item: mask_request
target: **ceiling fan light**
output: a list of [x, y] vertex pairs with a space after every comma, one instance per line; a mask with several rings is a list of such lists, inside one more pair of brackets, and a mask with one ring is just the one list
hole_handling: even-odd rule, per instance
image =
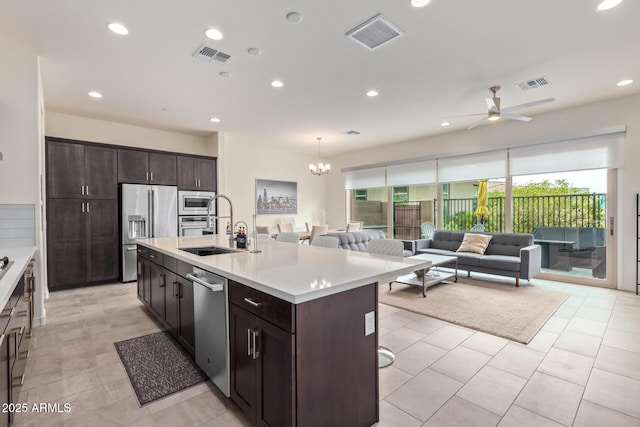
[[491, 112], [489, 114], [488, 120], [491, 121], [496, 121], [500, 119], [500, 117], [499, 113]]
[[411, 0], [411, 4], [412, 6], [417, 8], [426, 6], [432, 1], [430, 0]]

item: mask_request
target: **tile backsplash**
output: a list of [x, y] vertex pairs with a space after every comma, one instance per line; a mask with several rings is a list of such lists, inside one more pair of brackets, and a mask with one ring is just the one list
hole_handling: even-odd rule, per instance
[[35, 206], [32, 204], [0, 204], [0, 248], [18, 247], [35, 246]]

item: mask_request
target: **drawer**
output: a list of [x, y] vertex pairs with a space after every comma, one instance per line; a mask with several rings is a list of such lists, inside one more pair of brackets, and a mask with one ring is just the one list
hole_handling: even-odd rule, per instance
[[177, 262], [177, 268], [175, 272], [180, 276], [186, 279], [186, 275], [192, 273], [193, 273], [193, 266], [190, 264], [180, 260], [176, 260]]
[[229, 299], [231, 303], [250, 312], [259, 317], [291, 333], [295, 333], [295, 305], [260, 291], [230, 280], [229, 283]]
[[144, 258], [148, 258], [148, 253], [149, 249], [146, 247], [141, 245], [137, 245], [137, 255], [142, 257]]
[[148, 249], [148, 258], [153, 262], [159, 265], [162, 265], [163, 261], [163, 254], [159, 252], [152, 249]]
[[164, 267], [172, 272], [177, 273], [177, 265], [178, 261], [177, 259], [172, 257], [165, 254], [163, 254], [163, 259], [162, 263], [163, 267]]

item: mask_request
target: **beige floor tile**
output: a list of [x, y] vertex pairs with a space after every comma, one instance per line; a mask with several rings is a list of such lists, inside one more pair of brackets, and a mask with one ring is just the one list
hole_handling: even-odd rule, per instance
[[571, 295], [564, 301], [561, 307], [573, 307], [577, 308], [581, 306], [583, 303], [585, 298], [583, 297], [578, 296], [574, 295]]
[[579, 308], [579, 306], [566, 306], [562, 305], [554, 314], [555, 317], [563, 318], [567, 319], [571, 319]]
[[513, 343], [509, 343], [499, 352], [491, 360], [488, 365], [521, 377], [527, 379], [531, 377], [544, 357], [544, 353], [519, 345]]
[[448, 400], [459, 390], [463, 383], [438, 373], [429, 369], [427, 369], [420, 374], [401, 386], [394, 392], [389, 395], [385, 400], [414, 417], [424, 422], [430, 417]]
[[399, 311], [400, 311], [400, 309], [384, 304], [379, 304], [378, 316], [379, 318], [380, 319], [387, 316]]
[[384, 399], [402, 385], [414, 377], [413, 376], [391, 365], [387, 367], [379, 369], [379, 399]]
[[592, 403], [585, 400], [583, 400], [579, 408], [574, 422], [573, 427], [600, 427], [604, 426], [627, 427], [635, 427], [640, 426], [640, 419], [632, 417]]
[[555, 421], [566, 426], [570, 426], [576, 413], [584, 388], [576, 384], [538, 372], [536, 372], [529, 381], [514, 403], [537, 414]]
[[640, 353], [640, 334], [622, 331], [614, 329], [607, 329], [602, 340], [602, 345], [605, 345], [636, 353]]
[[560, 334], [556, 333], [542, 330], [540, 330], [530, 342], [526, 345], [518, 343], [515, 344], [523, 346], [526, 348], [543, 352], [548, 352], [553, 346]]
[[445, 350], [420, 341], [415, 343], [396, 354], [396, 359], [393, 365], [394, 367], [412, 375], [416, 375], [431, 365], [448, 352]]
[[578, 309], [575, 314], [575, 317], [581, 318], [603, 322], [608, 322], [608, 321], [612, 314], [612, 310], [610, 309], [591, 307], [584, 305]]
[[575, 353], [590, 357], [595, 357], [600, 347], [601, 342], [601, 338], [572, 331], [564, 331], [555, 342], [554, 347]]
[[462, 346], [458, 346], [439, 359], [431, 365], [431, 369], [446, 375], [462, 382], [466, 382], [478, 372], [491, 358], [491, 356]]
[[[588, 297], [586, 297], [583, 303], [583, 307], [590, 307], [603, 309], [610, 310], [614, 307], [616, 300], [616, 290], [611, 293], [607, 290], [601, 290], [605, 292], [602, 292], [601, 294], [600, 289], [593, 288]], [[601, 295], [596, 295], [600, 293]]]
[[489, 366], [485, 366], [468, 382], [461, 389], [456, 395], [481, 407], [502, 416], [506, 413], [509, 408], [526, 383], [525, 379]]
[[538, 371], [555, 377], [569, 381], [582, 386], [586, 385], [588, 379], [594, 362], [593, 358], [559, 349], [554, 348], [547, 354], [542, 362], [538, 367]]
[[563, 425], [516, 405], [512, 405], [508, 412], [507, 412], [498, 425], [500, 427], [560, 427]]
[[208, 420], [216, 418], [226, 412], [227, 408], [210, 394], [202, 393], [156, 413], [152, 417], [157, 426], [168, 426], [189, 425], [196, 426], [203, 423]]
[[456, 396], [454, 396], [437, 411], [423, 426], [428, 427], [448, 427], [471, 426], [481, 427], [486, 426], [496, 426], [500, 419], [500, 416]]
[[426, 334], [431, 334], [445, 326], [449, 324], [441, 320], [425, 316], [422, 316], [422, 318], [414, 321], [406, 325], [407, 328], [413, 329], [417, 330]]
[[417, 320], [412, 318], [407, 317], [402, 311], [398, 311], [385, 317], [379, 319], [379, 326], [393, 331], [403, 327]]
[[[640, 313], [637, 315], [619, 314], [614, 311], [608, 323], [608, 329], [613, 329], [633, 333], [640, 334]], [[634, 310], [639, 310], [634, 307]]]
[[604, 322], [587, 319], [579, 318], [574, 317], [569, 323], [565, 329], [598, 337], [603, 337], [605, 332], [606, 327], [606, 323]]
[[640, 381], [627, 377], [594, 368], [587, 384], [583, 399], [613, 410], [638, 418], [640, 418], [640, 406], [638, 403], [638, 396], [640, 396]]
[[541, 330], [558, 334], [562, 332], [567, 325], [569, 321], [569, 319], [553, 316], [548, 319], [541, 329]]
[[448, 324], [429, 335], [422, 340], [425, 342], [447, 350], [451, 350], [460, 344], [475, 333], [472, 331]]
[[424, 338], [425, 334], [414, 330], [403, 327], [392, 331], [384, 336], [379, 338], [379, 344], [388, 348], [396, 354], [408, 347]]
[[473, 335], [460, 344], [462, 346], [494, 356], [509, 342], [509, 340], [499, 337], [482, 332], [475, 332]]
[[199, 427], [253, 427], [246, 417], [238, 410], [228, 410], [220, 415], [214, 418], [208, 420], [198, 426]]
[[594, 367], [602, 370], [640, 380], [640, 354], [602, 345], [595, 361]]
[[395, 427], [399, 426], [408, 427], [418, 427], [422, 425], [421, 421], [415, 418], [391, 404], [385, 401], [380, 401], [380, 421], [375, 425], [378, 427]]

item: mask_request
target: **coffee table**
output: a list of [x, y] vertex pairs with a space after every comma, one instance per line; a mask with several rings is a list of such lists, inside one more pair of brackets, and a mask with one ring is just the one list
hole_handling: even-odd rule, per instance
[[[422, 286], [423, 297], [426, 297], [426, 289], [429, 287], [451, 279], [455, 282], [457, 281], [458, 258], [454, 256], [446, 256], [431, 254], [422, 254], [413, 256], [408, 259], [414, 259], [430, 261], [431, 265], [425, 269], [416, 271], [416, 272], [401, 276], [388, 284], [391, 291], [391, 286], [393, 282], [413, 285]], [[440, 270], [436, 272], [430, 270], [434, 267], [442, 266], [448, 264], [455, 264], [455, 272], [451, 273]]]

